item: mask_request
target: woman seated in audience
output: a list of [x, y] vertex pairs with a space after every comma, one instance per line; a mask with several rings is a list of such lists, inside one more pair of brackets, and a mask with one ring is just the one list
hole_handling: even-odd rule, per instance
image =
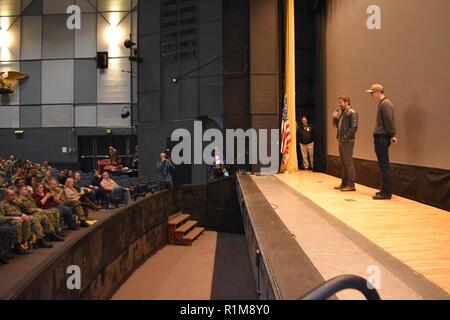
[[69, 179], [69, 178], [74, 179], [74, 172], [72, 170], [68, 170], [66, 178]]
[[78, 192], [74, 187], [74, 180], [71, 178], [67, 178], [64, 190], [65, 199], [64, 204], [76, 210], [80, 223], [80, 227], [85, 228], [89, 227], [89, 224], [87, 224], [86, 219], [87, 219], [86, 214], [82, 206], [80, 199], [83, 194]]
[[[70, 230], [78, 230], [78, 227], [73, 217], [71, 208], [62, 204], [61, 199], [62, 194], [55, 191], [51, 192], [52, 191], [46, 191], [43, 184], [37, 184], [37, 186], [34, 190], [33, 197], [38, 207], [44, 210], [53, 209], [59, 209], [60, 213], [64, 220]], [[52, 179], [49, 183], [50, 186], [54, 185], [54, 190], [55, 190], [58, 184], [56, 180]]]

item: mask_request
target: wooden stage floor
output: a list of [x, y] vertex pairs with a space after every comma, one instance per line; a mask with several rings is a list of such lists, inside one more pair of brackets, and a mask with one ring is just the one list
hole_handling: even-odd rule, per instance
[[280, 174], [275, 177], [311, 200], [326, 211], [369, 240], [448, 293], [450, 293], [450, 212], [396, 196], [390, 201], [373, 201], [372, 196], [378, 191], [358, 184], [357, 192], [349, 193], [334, 190], [334, 187], [340, 184], [340, 179], [328, 175], [310, 172], [300, 172], [293, 174]]

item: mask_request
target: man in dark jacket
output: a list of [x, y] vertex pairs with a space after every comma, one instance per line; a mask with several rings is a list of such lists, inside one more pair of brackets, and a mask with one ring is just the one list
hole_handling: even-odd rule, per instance
[[396, 136], [397, 132], [396, 128], [394, 111], [394, 107], [391, 101], [384, 94], [385, 90], [382, 84], [375, 84], [366, 92], [371, 94], [372, 99], [378, 103], [378, 109], [374, 134], [374, 144], [377, 157], [382, 174], [382, 184], [381, 191], [372, 198], [375, 200], [390, 200], [392, 197], [392, 176], [389, 157], [389, 149], [392, 143], [397, 143], [398, 141]]
[[334, 189], [348, 192], [356, 191], [355, 183], [356, 179], [356, 175], [353, 157], [353, 152], [355, 144], [356, 133], [358, 128], [358, 121], [359, 119], [358, 114], [350, 105], [351, 101], [349, 97], [345, 96], [341, 96], [339, 99], [339, 105], [340, 111], [336, 110], [333, 115], [333, 122], [337, 129], [337, 138], [339, 141], [339, 150], [342, 175], [342, 181], [340, 185]]
[[301, 152], [303, 161], [303, 167], [306, 171], [310, 169], [313, 170], [314, 166], [314, 128], [309, 122], [308, 117], [302, 117], [302, 122], [298, 129], [298, 141], [300, 145]]

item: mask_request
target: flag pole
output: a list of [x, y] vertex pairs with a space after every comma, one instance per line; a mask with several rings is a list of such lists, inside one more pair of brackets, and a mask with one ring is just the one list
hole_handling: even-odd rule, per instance
[[[285, 0], [285, 37], [286, 59], [285, 63], [286, 67], [285, 74], [285, 96], [282, 129], [282, 142], [281, 142], [283, 158], [281, 168], [281, 172], [293, 173], [298, 171], [297, 146], [296, 132], [297, 128], [296, 117], [296, 78], [295, 73], [296, 69], [295, 52], [295, 17], [294, 0]], [[285, 114], [287, 111], [287, 120]]]

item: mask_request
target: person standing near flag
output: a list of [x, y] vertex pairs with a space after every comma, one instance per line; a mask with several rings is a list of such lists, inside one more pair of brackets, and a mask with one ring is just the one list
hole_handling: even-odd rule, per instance
[[348, 96], [341, 96], [339, 99], [339, 105], [340, 111], [336, 110], [333, 115], [333, 122], [337, 129], [337, 137], [339, 141], [339, 150], [342, 175], [342, 181], [340, 185], [334, 189], [348, 192], [356, 191], [355, 183], [356, 179], [356, 173], [353, 158], [353, 152], [355, 144], [356, 134], [358, 127], [358, 122], [359, 120], [358, 113], [350, 106], [351, 100]]
[[309, 122], [308, 117], [302, 117], [302, 122], [297, 131], [298, 133], [298, 140], [300, 145], [303, 162], [303, 166], [304, 170], [314, 170], [314, 128]]

